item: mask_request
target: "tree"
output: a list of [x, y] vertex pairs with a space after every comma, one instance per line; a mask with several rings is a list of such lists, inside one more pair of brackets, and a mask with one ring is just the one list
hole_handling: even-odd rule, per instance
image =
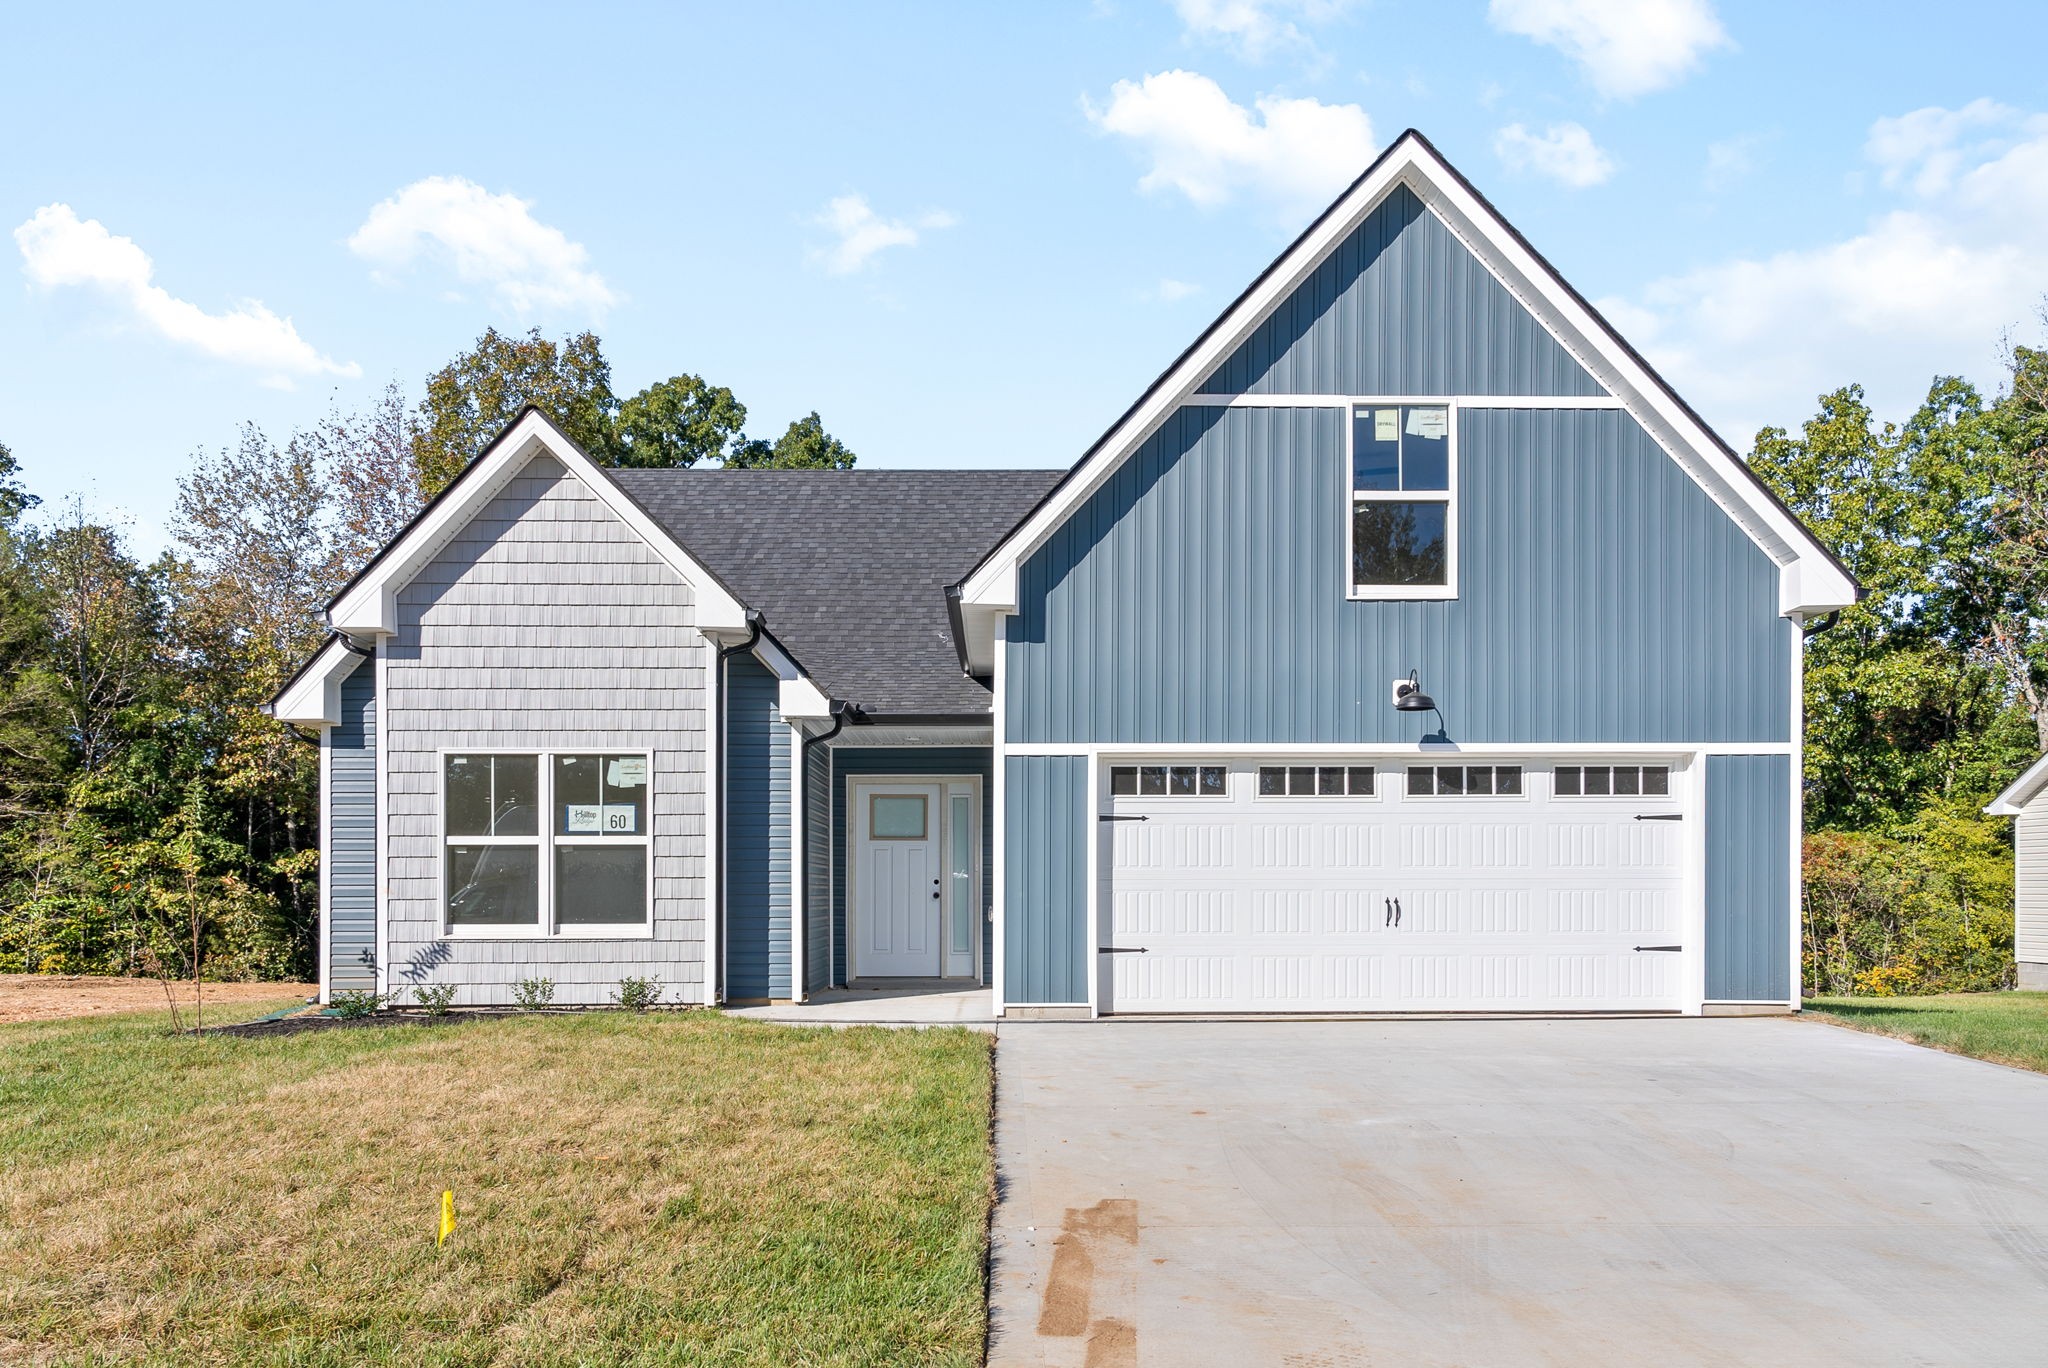
[[25, 490], [20, 481], [18, 462], [6, 445], [0, 442], [0, 530], [10, 529], [17, 524], [22, 514], [37, 506], [40, 501]]
[[741, 441], [747, 411], [728, 388], [712, 386], [696, 375], [682, 374], [649, 386], [621, 405], [609, 454], [615, 465], [627, 467], [685, 468], [707, 461], [725, 460], [730, 448]]
[[1985, 523], [1987, 552], [1971, 566], [1970, 580], [1987, 602], [1980, 640], [1980, 652], [1998, 666], [2035, 721], [2037, 748], [2048, 753], [2048, 628], [2043, 605], [2048, 603], [2048, 351], [2015, 346], [2009, 353], [2007, 389], [1981, 418], [1987, 448], [1997, 456], [2000, 489]]
[[293, 444], [306, 452], [326, 483], [336, 524], [333, 547], [337, 573], [345, 580], [402, 531], [422, 505], [424, 482], [408, 422], [403, 389], [393, 380], [365, 412], [345, 413], [335, 404], [315, 427], [294, 435]]
[[784, 434], [772, 444], [759, 439], [744, 441], [738, 445], [726, 463], [733, 468], [767, 469], [850, 469], [855, 465], [856, 455], [841, 442], [825, 431], [818, 412], [814, 411], [804, 418], [792, 422]]
[[574, 440], [598, 460], [609, 460], [618, 401], [610, 388], [610, 370], [597, 337], [588, 331], [554, 343], [534, 328], [523, 337], [509, 337], [488, 326], [474, 347], [429, 377], [412, 429], [412, 445], [422, 496], [430, 498], [455, 478], [529, 403], [540, 407]]

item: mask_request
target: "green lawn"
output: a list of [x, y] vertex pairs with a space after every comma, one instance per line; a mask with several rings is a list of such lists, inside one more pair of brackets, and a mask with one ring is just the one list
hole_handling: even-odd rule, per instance
[[1825, 997], [1808, 1000], [1806, 1011], [1822, 1020], [1892, 1036], [1952, 1052], [2048, 1073], [2048, 992], [2005, 992], [1912, 997]]
[[[974, 1364], [982, 1360], [985, 1227], [991, 1194], [989, 1037], [956, 1031], [795, 1030], [703, 1014], [600, 1013], [314, 1033], [263, 1039], [169, 1037], [156, 1016], [0, 1026], [0, 1362], [313, 1365]], [[459, 1225], [444, 1250], [433, 1243], [441, 1190], [455, 1190]]]

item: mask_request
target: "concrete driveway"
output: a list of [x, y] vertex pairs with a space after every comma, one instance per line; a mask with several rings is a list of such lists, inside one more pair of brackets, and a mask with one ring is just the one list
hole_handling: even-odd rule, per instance
[[1813, 1023], [1780, 1019], [1003, 1025], [998, 1043], [998, 1166], [991, 1363], [1006, 1365], [1472, 1365], [2037, 1365], [2048, 1363], [2048, 1079]]

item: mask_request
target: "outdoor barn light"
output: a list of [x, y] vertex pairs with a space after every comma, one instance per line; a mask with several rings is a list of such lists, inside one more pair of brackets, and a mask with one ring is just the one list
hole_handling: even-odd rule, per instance
[[1432, 698], [1420, 690], [1417, 671], [1412, 671], [1409, 680], [1396, 683], [1394, 707], [1398, 712], [1425, 712], [1434, 711], [1436, 706]]

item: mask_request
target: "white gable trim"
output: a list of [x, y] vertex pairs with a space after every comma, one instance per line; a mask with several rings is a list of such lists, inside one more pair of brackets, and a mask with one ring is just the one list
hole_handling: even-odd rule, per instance
[[961, 586], [961, 603], [1005, 613], [1017, 607], [1017, 570], [1175, 411], [1191, 400], [1194, 390], [1272, 314], [1398, 185], [1405, 185], [1448, 226], [1503, 284], [1780, 567], [1780, 613], [1797, 618], [1851, 605], [1857, 598], [1856, 586], [1815, 539], [1750, 477], [1735, 457], [1519, 238], [1418, 135], [1407, 132], [1172, 369], [1097, 446], [1074, 473], [973, 571]]
[[691, 586], [700, 631], [746, 631], [745, 609], [723, 585], [631, 499], [552, 422], [536, 410], [529, 410], [505, 432], [328, 607], [328, 625], [357, 638], [371, 639], [396, 634], [398, 593], [533, 459], [546, 454], [562, 464]]
[[2048, 783], [2048, 755], [2044, 755], [2033, 764], [1984, 809], [1987, 814], [1997, 816], [2018, 816]]
[[338, 637], [322, 647], [265, 709], [275, 719], [293, 725], [329, 728], [339, 725], [341, 718], [340, 684], [367, 658], [352, 650]]

